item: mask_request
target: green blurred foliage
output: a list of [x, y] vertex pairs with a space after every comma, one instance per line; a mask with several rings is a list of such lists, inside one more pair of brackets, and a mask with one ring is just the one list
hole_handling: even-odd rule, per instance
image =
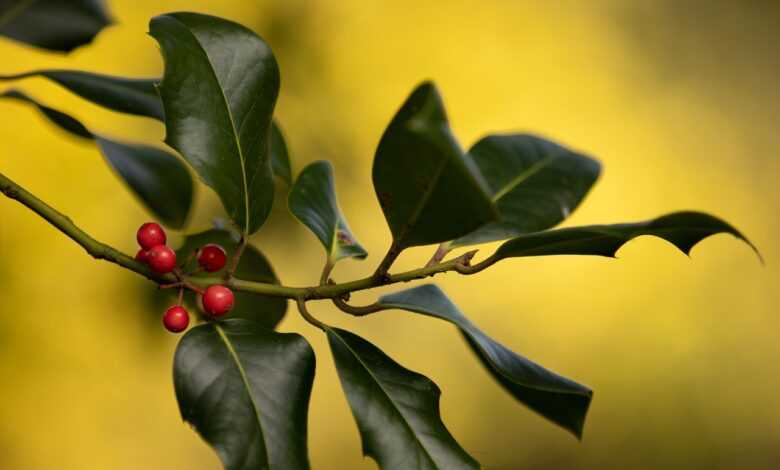
[[[274, 47], [282, 70], [282, 89], [277, 114], [286, 134], [295, 172], [314, 159], [333, 159], [341, 208], [370, 255], [366, 262], [343, 261], [333, 273], [339, 281], [369, 274], [391, 240], [370, 183], [371, 158], [385, 125], [417, 82], [433, 78], [443, 93], [455, 133], [465, 147], [488, 132], [531, 130], [597, 156], [605, 167], [600, 182], [566, 225], [641, 220], [678, 209], [699, 209], [723, 216], [757, 243], [768, 263], [762, 268], [747, 247], [722, 234], [701, 244], [688, 259], [660, 240], [640, 239], [620, 250], [617, 260], [564, 257], [507, 261], [475, 277], [446, 276], [435, 279], [482, 329], [509, 347], [596, 390], [582, 444], [518, 405], [485, 375], [451, 326], [387, 311], [365, 319], [344, 318], [324, 302], [310, 305], [324, 319], [373, 341], [401, 364], [430, 376], [442, 389], [442, 416], [453, 434], [486, 468], [771, 469], [780, 462], [776, 438], [780, 433], [780, 379], [772, 366], [780, 360], [777, 309], [780, 304], [777, 229], [780, 208], [777, 118], [777, 6], [771, 2], [475, 1], [365, 1], [110, 0], [118, 24], [105, 30], [91, 46], [64, 57], [0, 40], [3, 74], [39, 68], [75, 68], [141, 77], [160, 75], [162, 63], [153, 40], [145, 34], [149, 17], [166, 11], [193, 10], [228, 17], [252, 26]], [[0, 323], [0, 469], [218, 468], [217, 458], [179, 418], [171, 382], [171, 360], [177, 337], [149, 331], [163, 308], [148, 305], [134, 275], [85, 256], [84, 251], [18, 204], [0, 199], [0, 291], [4, 307]], [[44, 131], [45, 121], [26, 107], [6, 102], [0, 108], [0, 163], [4, 172], [68, 215], [96, 237], [134, 253], [134, 230], [148, 217], [90, 146]], [[319, 355], [308, 431], [314, 469], [376, 468], [361, 457], [358, 436], [322, 335], [290, 313], [280, 329], [305, 333]], [[287, 285], [316, 283], [324, 257], [317, 242], [278, 203], [267, 227], [254, 240]], [[164, 133], [160, 123], [111, 113], [84, 102], [37, 78], [20, 86], [108, 135], [159, 143]], [[201, 189], [191, 232], [206, 228], [220, 212], [216, 197]], [[430, 258], [433, 246], [405, 252], [395, 269], [416, 268]], [[376, 293], [359, 293], [355, 303], [372, 301]]]

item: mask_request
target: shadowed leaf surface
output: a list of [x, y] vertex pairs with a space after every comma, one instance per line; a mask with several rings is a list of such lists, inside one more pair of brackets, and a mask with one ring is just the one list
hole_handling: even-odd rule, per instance
[[760, 258], [760, 255], [752, 243], [736, 229], [721, 219], [701, 212], [685, 211], [669, 214], [644, 222], [575, 227], [523, 235], [508, 241], [501, 245], [494, 256], [500, 259], [515, 257], [555, 255], [597, 255], [613, 257], [619, 248], [632, 239], [644, 235], [656, 236], [673, 244], [685, 254], [690, 254], [691, 249], [704, 238], [720, 233], [729, 233], [749, 244]]
[[433, 83], [425, 82], [415, 89], [394, 117], [382, 136], [374, 158], [372, 174], [375, 191], [396, 244], [402, 248], [448, 241], [464, 235], [497, 218], [498, 213], [487, 192], [487, 188], [470, 156], [464, 153], [452, 134], [440, 95]]
[[453, 242], [452, 246], [461, 246], [511, 238], [519, 234], [549, 229], [566, 219], [579, 205], [599, 176], [601, 166], [596, 161], [543, 138], [525, 134], [490, 135], [477, 142], [469, 152], [487, 183], [491, 197], [498, 207], [500, 218]]
[[112, 23], [111, 17], [102, 0], [4, 0], [0, 5], [0, 35], [41, 48], [62, 52], [69, 52], [78, 47], [90, 43], [103, 28]]
[[124, 143], [92, 133], [76, 119], [62, 112], [41, 104], [19, 91], [11, 90], [0, 94], [0, 98], [10, 98], [32, 104], [54, 124], [73, 135], [94, 141], [109, 164], [148, 210], [162, 223], [170, 228], [179, 229], [184, 227], [191, 207], [194, 191], [194, 183], [185, 165], [176, 157], [160, 149], [144, 145]]
[[332, 165], [326, 161], [317, 161], [307, 166], [300, 174], [290, 192], [288, 200], [289, 208], [298, 220], [309, 228], [316, 236], [324, 246], [329, 259], [334, 262], [346, 257], [365, 258], [367, 253], [351, 232], [339, 208], [336, 196]]
[[276, 121], [274, 120], [271, 127], [271, 136], [269, 146], [272, 170], [275, 175], [283, 180], [286, 184], [291, 185], [293, 177], [290, 158], [283, 132]]
[[[17, 80], [37, 76], [49, 79], [90, 102], [114, 111], [140, 116], [148, 117], [164, 122], [163, 106], [155, 86], [161, 79], [144, 79], [120, 77], [73, 70], [39, 70], [15, 75], [0, 75], [0, 80]], [[292, 184], [292, 173], [287, 146], [278, 124], [274, 121], [271, 126], [270, 155], [273, 173], [288, 184]]]
[[[285, 315], [288, 303], [286, 298], [268, 296], [246, 292], [234, 291], [235, 305], [227, 317], [249, 319], [269, 329], [275, 328]], [[195, 259], [197, 250], [207, 244], [213, 243], [222, 246], [228, 254], [228, 264], [236, 250], [239, 238], [225, 230], [213, 229], [186, 237], [183, 244], [177, 251], [177, 259], [181, 263], [193, 256], [189, 268], [194, 267], [197, 263]], [[235, 273], [238, 278], [252, 281], [275, 284], [280, 284], [268, 260], [258, 249], [251, 245], [247, 245], [239, 262]], [[214, 273], [201, 273], [194, 276], [214, 276]], [[196, 304], [193, 294], [188, 293], [191, 303]]]
[[361, 434], [364, 454], [373, 457], [383, 470], [432, 470], [477, 469], [480, 465], [462, 449], [442, 423], [439, 411], [440, 390], [431, 380], [398, 364], [369, 342], [352, 333], [334, 328], [327, 328], [327, 335], [341, 382]]
[[379, 302], [384, 307], [401, 309], [445, 320], [457, 326], [472, 349], [488, 372], [516, 399], [541, 415], [563, 427], [577, 436], [581, 437], [586, 415], [592, 398], [592, 391], [586, 387], [551, 371], [515, 353], [489, 337], [472, 323], [450, 300], [436, 285], [424, 285], [382, 297]]

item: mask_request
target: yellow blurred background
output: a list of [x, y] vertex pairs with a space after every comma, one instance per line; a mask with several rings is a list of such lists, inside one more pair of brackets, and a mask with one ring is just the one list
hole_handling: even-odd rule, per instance
[[[282, 69], [282, 92], [276, 112], [286, 132], [296, 172], [312, 159], [334, 159], [340, 202], [354, 232], [371, 254], [365, 262], [344, 261], [333, 273], [338, 280], [369, 274], [389, 245], [389, 234], [369, 181], [373, 151], [386, 124], [411, 89], [422, 79], [434, 79], [443, 93], [454, 130], [465, 147], [487, 132], [530, 129], [598, 157], [606, 169], [599, 183], [566, 225], [636, 221], [680, 209], [699, 209], [722, 216], [749, 236], [767, 259], [763, 268], [745, 245], [724, 234], [704, 241], [689, 259], [659, 239], [642, 238], [621, 249], [618, 259], [559, 257], [506, 261], [475, 277], [442, 276], [435, 279], [480, 327], [514, 350], [596, 390], [582, 443], [523, 408], [492, 382], [449, 324], [390, 311], [357, 321], [335, 312], [326, 301], [310, 305], [320, 317], [369, 338], [404, 366], [428, 375], [442, 388], [442, 414], [451, 432], [486, 469], [613, 468], [652, 469], [772, 469], [780, 467], [780, 318], [780, 266], [778, 93], [780, 5], [772, 2], [687, 1], [422, 1], [310, 0], [262, 1], [108, 0], [118, 23], [101, 33], [94, 44], [65, 57], [0, 39], [0, 74], [40, 68], [71, 68], [138, 77], [158, 76], [163, 68], [156, 44], [146, 33], [149, 17], [168, 11], [190, 10], [219, 15], [247, 24], [269, 41]], [[81, 249], [19, 204], [0, 198], [0, 469], [218, 469], [217, 457], [178, 416], [171, 379], [171, 359], [177, 339], [159, 326], [160, 309], [147, 300], [154, 286], [110, 264], [91, 260]], [[68, 138], [23, 104], [0, 102], [0, 170], [63, 212], [97, 238], [133, 253], [135, 228], [149, 218], [103, 162], [94, 146]], [[313, 469], [372, 469], [376, 464], [361, 456], [359, 436], [341, 390], [324, 337], [290, 310], [280, 329], [304, 333], [319, 355], [310, 415], [310, 456]], [[323, 257], [319, 243], [280, 207], [253, 242], [269, 256], [284, 284], [309, 285], [317, 280]], [[94, 130], [115, 137], [160, 143], [164, 133], [160, 123], [103, 111], [40, 79], [15, 83], [46, 103], [74, 114]], [[214, 212], [214, 196], [201, 186], [198, 211], [190, 231], [203, 229]], [[428, 259], [434, 246], [405, 252], [395, 269], [416, 268]], [[371, 301], [376, 292], [355, 294], [356, 303]]]

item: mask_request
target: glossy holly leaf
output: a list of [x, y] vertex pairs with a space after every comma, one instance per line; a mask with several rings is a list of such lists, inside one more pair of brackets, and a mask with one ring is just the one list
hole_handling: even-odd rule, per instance
[[226, 470], [292, 470], [309, 468], [307, 449], [307, 421], [308, 407], [315, 370], [315, 356], [310, 346], [301, 335], [276, 333], [247, 320], [228, 320], [223, 322], [206, 323], [189, 330], [179, 343], [174, 358], [174, 384], [181, 415], [216, 451]]
[[162, 104], [155, 88], [156, 79], [137, 79], [113, 76], [73, 70], [39, 70], [11, 75], [0, 75], [0, 80], [4, 81], [25, 79], [31, 77], [41, 77], [52, 81], [81, 97], [93, 103], [111, 110], [129, 114], [148, 117], [163, 121], [164, 117]]
[[270, 211], [274, 194], [274, 184], [269, 153], [270, 127], [280, 81], [278, 66], [269, 46], [252, 31], [236, 23], [211, 16], [193, 13], [173, 13], [154, 17], [150, 23], [150, 34], [160, 43], [165, 63], [165, 74], [158, 88], [164, 107], [167, 143], [180, 152], [195, 169], [203, 181], [218, 194], [228, 214], [246, 234], [254, 233], [265, 221]]
[[298, 177], [289, 194], [288, 203], [290, 209], [297, 219], [311, 230], [324, 246], [329, 260], [334, 263], [345, 257], [365, 258], [367, 253], [351, 232], [338, 206], [336, 197], [332, 165], [326, 161], [317, 161], [306, 166]]
[[90, 43], [103, 28], [113, 22], [102, 0], [5, 0], [0, 3], [0, 34], [18, 41], [38, 47], [61, 52], [69, 52], [78, 47]]
[[[49, 79], [90, 102], [114, 111], [151, 118], [164, 122], [164, 110], [155, 86], [161, 79], [145, 79], [129, 78], [72, 70], [40, 70], [12, 75], [0, 75], [0, 81], [17, 80], [36, 76]], [[278, 123], [274, 121], [271, 126], [270, 149], [269, 149], [273, 173], [288, 184], [292, 184], [292, 171], [287, 147]]]
[[181, 229], [186, 223], [192, 203], [194, 191], [194, 185], [188, 169], [177, 157], [157, 148], [138, 144], [123, 143], [91, 132], [81, 122], [66, 114], [41, 104], [18, 90], [10, 90], [0, 94], [0, 97], [19, 100], [33, 105], [53, 123], [62, 129], [78, 137], [94, 141], [107, 162], [141, 202], [160, 222], [173, 229]]
[[392, 233], [395, 243], [401, 248], [448, 241], [467, 234], [498, 217], [497, 210], [489, 196], [485, 183], [470, 156], [463, 152], [451, 132], [440, 95], [433, 83], [427, 82], [417, 87], [399, 110], [382, 136], [373, 163], [373, 182], [377, 196]]
[[364, 455], [372, 457], [382, 469], [428, 470], [433, 469], [450, 470], [479, 468], [479, 464], [462, 449], [449, 432], [441, 420], [439, 409], [440, 390], [430, 379], [401, 366], [368, 341], [352, 333], [336, 328], [326, 328], [326, 332], [341, 382], [361, 434]]
[[[235, 306], [227, 316], [229, 318], [245, 318], [256, 322], [269, 329], [275, 328], [285, 315], [287, 308], [287, 299], [245, 292], [235, 291]], [[197, 264], [197, 250], [203, 246], [211, 243], [221, 245], [228, 254], [228, 264], [237, 248], [239, 239], [227, 230], [212, 229], [196, 234], [187, 236], [180, 248], [176, 250], [178, 260], [182, 262], [189, 259], [191, 263], [184, 269], [193, 269]], [[280, 283], [266, 257], [256, 248], [250, 244], [246, 246], [236, 269], [235, 275], [241, 279], [251, 281], [275, 284]], [[215, 273], [196, 273], [193, 277], [213, 277]], [[191, 304], [196, 304], [195, 297], [189, 294]]]
[[691, 249], [700, 241], [712, 235], [720, 233], [729, 233], [749, 244], [760, 258], [758, 251], [747, 238], [736, 229], [721, 219], [701, 212], [684, 211], [673, 213], [643, 222], [608, 225], [596, 225], [561, 229], [522, 235], [502, 244], [493, 256], [498, 259], [517, 257], [554, 255], [597, 255], [613, 257], [621, 246], [634, 238], [644, 235], [652, 235], [663, 239], [673, 244], [685, 254], [690, 254]]
[[523, 233], [542, 231], [553, 227], [567, 218], [579, 205], [599, 176], [600, 164], [589, 157], [579, 154], [546, 139], [526, 134], [490, 135], [477, 142], [469, 152], [487, 183], [491, 197], [498, 207], [500, 218], [453, 242], [450, 246], [461, 246], [508, 239]]
[[456, 325], [474, 352], [491, 375], [516, 399], [544, 417], [559, 425], [581, 438], [586, 415], [592, 398], [592, 391], [586, 387], [551, 371], [515, 353], [489, 337], [472, 323], [450, 300], [436, 285], [425, 285], [384, 296], [378, 301], [383, 307], [400, 309], [438, 318]]

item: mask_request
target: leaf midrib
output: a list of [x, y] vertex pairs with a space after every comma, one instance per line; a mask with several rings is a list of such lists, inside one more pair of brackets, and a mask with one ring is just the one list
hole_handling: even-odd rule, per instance
[[378, 386], [383, 393], [387, 400], [391, 403], [392, 407], [401, 418], [401, 420], [424, 452], [431, 464], [438, 468], [440, 468], [437, 463], [433, 459], [428, 450], [419, 438], [413, 428], [407, 421], [405, 417], [393, 400], [389, 393], [385, 389], [379, 380], [355, 351], [350, 346], [347, 342], [343, 340], [339, 334], [330, 328], [329, 329], [349, 351], [356, 359]]
[[14, 7], [10, 9], [4, 14], [0, 18], [0, 27], [4, 26], [12, 21], [17, 17], [22, 14], [23, 11], [28, 8], [38, 0], [24, 0], [18, 4]]
[[532, 176], [540, 171], [547, 166], [558, 157], [550, 155], [535, 163], [515, 177], [492, 197], [494, 203], [502, 198]]
[[234, 118], [228, 101], [210, 58], [197, 36], [191, 31], [189, 27], [177, 18], [173, 17], [177, 20], [192, 37], [199, 49], [203, 54], [209, 66], [208, 69], [212, 74], [222, 97], [226, 109], [239, 158], [242, 178], [244, 202], [245, 222], [243, 231], [245, 235], [249, 235], [250, 219], [248, 185], [246, 170], [246, 165]]
[[218, 324], [214, 324], [214, 326], [235, 364], [239, 372], [242, 381], [244, 385], [255, 415], [260, 436], [260, 441], [265, 457], [266, 462], [269, 463], [268, 449], [266, 448], [262, 424], [260, 416], [260, 409], [255, 401], [251, 391], [251, 386], [248, 377], [237, 353], [222, 327]]
[[446, 157], [441, 159], [441, 163], [437, 167], [430, 184], [420, 198], [420, 202], [408, 220], [404, 225], [397, 239], [402, 240], [404, 239], [411, 228], [415, 226], [427, 203], [437, 186], [440, 178], [450, 159]]

